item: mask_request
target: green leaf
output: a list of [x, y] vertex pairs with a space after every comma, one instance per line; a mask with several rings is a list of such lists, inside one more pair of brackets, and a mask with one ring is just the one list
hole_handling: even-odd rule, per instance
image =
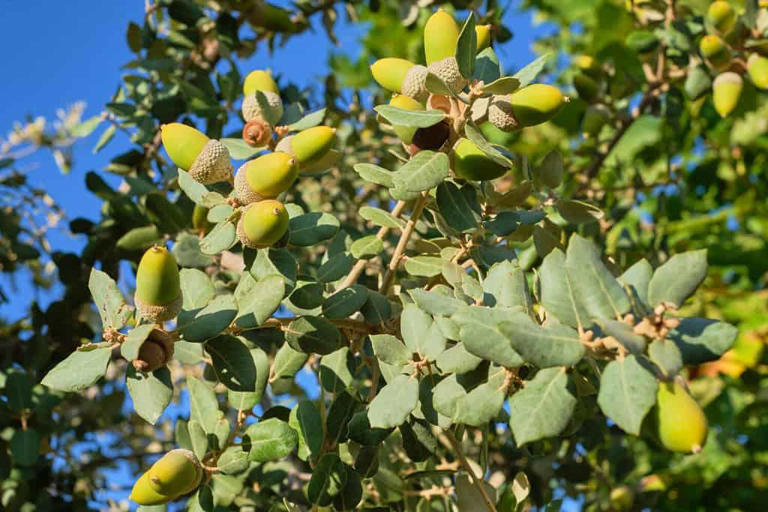
[[189, 392], [190, 410], [190, 419], [196, 421], [202, 426], [204, 431], [209, 434], [214, 432], [220, 413], [216, 396], [212, 388], [199, 379], [192, 377], [187, 377], [187, 383]]
[[395, 173], [394, 180], [395, 187], [401, 189], [411, 192], [419, 192], [429, 190], [440, 184], [448, 175], [450, 165], [448, 156], [444, 153], [424, 150], [415, 155]]
[[[470, 480], [470, 478], [467, 474], [461, 473], [456, 476], [456, 493], [458, 505], [458, 510], [465, 512], [486, 512], [488, 508], [484, 500], [483, 494], [479, 490]], [[492, 485], [484, 480], [480, 482], [493, 503], [496, 503], [496, 490]]]
[[285, 294], [289, 293], [295, 288], [298, 272], [298, 264], [292, 253], [284, 249], [277, 249], [271, 248], [264, 250], [259, 250], [252, 266], [250, 272], [257, 281], [263, 281], [267, 276], [274, 275], [279, 275], [283, 277], [285, 282]]
[[556, 209], [567, 222], [574, 224], [584, 224], [598, 221], [603, 218], [604, 214], [597, 206], [583, 201], [573, 200], [558, 200], [555, 205]]
[[241, 473], [249, 468], [249, 460], [248, 453], [243, 450], [241, 446], [230, 446], [220, 455], [217, 461], [216, 466], [222, 473], [230, 475]]
[[182, 338], [186, 341], [200, 343], [217, 335], [229, 326], [237, 315], [237, 305], [233, 295], [228, 294], [215, 297], [204, 309], [182, 310], [178, 317], [178, 325]]
[[575, 233], [571, 238], [568, 246], [566, 258], [566, 269], [569, 281], [573, 286], [574, 294], [592, 319], [619, 317], [630, 310], [630, 302], [623, 288], [604, 264], [601, 259], [599, 250], [593, 243]]
[[289, 238], [289, 243], [294, 246], [305, 247], [311, 246], [330, 239], [334, 237], [338, 231], [340, 226], [339, 220], [331, 214], [319, 212], [311, 212], [306, 214], [297, 216], [290, 219]]
[[278, 308], [283, 298], [285, 290], [285, 282], [282, 276], [276, 275], [269, 276], [257, 282], [250, 273], [244, 273], [235, 291], [234, 297], [238, 305], [238, 311], [235, 323], [240, 329], [251, 329], [261, 326]]
[[346, 318], [359, 310], [365, 303], [368, 297], [368, 288], [364, 286], [355, 284], [338, 291], [326, 299], [322, 306], [323, 315], [328, 318]]
[[433, 389], [433, 405], [436, 411], [445, 416], [451, 418], [455, 415], [458, 401], [468, 394], [462, 385], [458, 383], [456, 375], [452, 375], [442, 379]]
[[317, 275], [318, 282], [326, 283], [333, 282], [347, 275], [352, 268], [356, 260], [349, 252], [344, 252], [332, 256], [318, 268]]
[[235, 391], [228, 388], [227, 395], [229, 404], [234, 408], [240, 410], [249, 410], [259, 404], [263, 396], [269, 376], [270, 370], [270, 363], [267, 354], [262, 350], [258, 348], [253, 348], [248, 351], [248, 356], [252, 362], [256, 374], [253, 391]]
[[200, 459], [204, 458], [208, 450], [209, 443], [208, 436], [199, 421], [195, 420], [190, 420], [188, 423], [188, 429], [193, 453]]
[[544, 258], [539, 272], [541, 303], [548, 313], [553, 315], [562, 322], [572, 327], [589, 327], [592, 323], [577, 297], [573, 284], [566, 273], [565, 254], [559, 249], [555, 249]]
[[234, 160], [247, 160], [268, 148], [264, 147], [266, 146], [256, 147], [252, 146], [247, 143], [241, 138], [223, 138], [219, 140], [227, 149], [231, 158]]
[[450, 316], [466, 306], [466, 303], [460, 300], [436, 291], [429, 291], [419, 288], [408, 290], [409, 294], [420, 309], [432, 315], [441, 315]]
[[270, 418], [251, 425], [246, 429], [244, 441], [244, 446], [249, 446], [249, 460], [257, 462], [265, 462], [271, 460], [277, 460], [287, 456], [294, 450], [298, 443], [298, 435], [287, 423], [276, 418]]
[[116, 241], [116, 246], [123, 250], [130, 251], [145, 250], [157, 243], [161, 243], [162, 238], [156, 226], [152, 225], [132, 229]]
[[504, 76], [506, 77], [501, 77], [483, 86], [482, 91], [484, 93], [496, 95], [506, 95], [511, 93], [520, 88], [520, 83], [518, 79], [510, 76]]
[[144, 342], [152, 331], [157, 327], [153, 324], [145, 324], [134, 328], [127, 332], [126, 336], [123, 342], [120, 346], [120, 350], [122, 357], [129, 361], [132, 361], [138, 358], [139, 351]]
[[506, 367], [517, 367], [523, 364], [523, 359], [514, 349], [511, 342], [506, 335], [499, 327], [497, 323], [505, 321], [510, 311], [503, 308], [486, 308], [473, 306], [464, 308], [450, 317], [460, 326], [460, 337], [467, 351], [481, 358], [486, 359]]
[[248, 347], [237, 338], [230, 335], [220, 335], [205, 342], [205, 350], [211, 357], [212, 365], [220, 382], [224, 384], [227, 388], [234, 391], [251, 392], [256, 390], [257, 371], [249, 352]]
[[350, 247], [350, 251], [353, 257], [360, 259], [366, 259], [374, 257], [380, 253], [383, 249], [383, 241], [375, 235], [369, 235], [356, 240]]
[[441, 274], [443, 266], [443, 261], [440, 257], [426, 256], [414, 256], [407, 259], [404, 267], [407, 273], [414, 276], [432, 277]]
[[420, 111], [403, 109], [389, 105], [380, 105], [373, 108], [374, 110], [393, 125], [420, 128], [426, 128], [434, 125], [443, 120], [447, 114], [441, 110], [434, 109]]
[[213, 284], [209, 277], [206, 273], [196, 269], [181, 269], [180, 274], [180, 282], [183, 299], [183, 310], [191, 310], [205, 307], [215, 297], [215, 289]]
[[510, 424], [517, 446], [560, 434], [567, 426], [577, 401], [567, 389], [568, 378], [564, 368], [550, 368], [539, 371], [533, 379], [526, 382], [524, 388], [513, 395], [509, 401], [509, 408]]
[[310, 503], [321, 506], [326, 506], [330, 505], [332, 498], [340, 493], [345, 486], [347, 477], [346, 467], [337, 454], [327, 453], [320, 458], [312, 473], [307, 489], [307, 498]]
[[478, 386], [468, 393], [460, 397], [456, 402], [456, 407], [453, 419], [458, 423], [479, 427], [485, 425], [496, 417], [502, 407], [507, 394], [502, 388], [504, 381], [504, 373], [503, 369], [498, 372], [500, 376]]
[[521, 313], [510, 315], [508, 320], [500, 323], [499, 328], [512, 342], [513, 347], [523, 358], [527, 362], [531, 363], [540, 368], [546, 368], [556, 366], [573, 366], [581, 360], [585, 352], [577, 331], [564, 325], [555, 323], [542, 327], [531, 320], [529, 316]]
[[472, 142], [484, 153], [496, 163], [507, 168], [513, 168], [513, 162], [490, 144], [485, 138], [480, 130], [472, 123], [467, 123], [465, 126], [465, 136]]
[[456, 58], [461, 75], [465, 78], [470, 79], [473, 74], [475, 66], [477, 39], [475, 28], [476, 24], [474, 13], [471, 10], [460, 32], [457, 43]]
[[200, 240], [197, 236], [187, 233], [179, 234], [173, 247], [172, 251], [178, 263], [182, 267], [205, 267], [209, 265], [214, 261], [211, 256], [202, 254], [200, 250]]
[[370, 338], [375, 355], [380, 360], [392, 365], [403, 365], [407, 363], [411, 360], [411, 353], [406, 345], [393, 335], [387, 334], [371, 334]]
[[302, 316], [293, 321], [285, 328], [286, 336], [286, 342], [295, 350], [306, 353], [317, 353], [322, 355], [329, 354], [338, 348], [341, 338], [341, 334], [334, 324], [323, 318], [311, 316]]
[[192, 450], [192, 444], [189, 432], [188, 425], [187, 421], [179, 418], [176, 421], [174, 428], [174, 440], [176, 444], [181, 448], [185, 449]]
[[204, 198], [209, 192], [207, 188], [192, 178], [189, 173], [182, 169], [178, 169], [178, 184], [182, 191], [196, 204], [205, 206], [204, 203]]
[[368, 292], [366, 301], [360, 309], [366, 323], [368, 324], [375, 325], [380, 324], [390, 319], [393, 313], [392, 306], [387, 297], [380, 293], [370, 290]]
[[[358, 215], [378, 226], [401, 229], [405, 226], [405, 222], [401, 219], [395, 217], [390, 213], [384, 210], [375, 207], [367, 206], [362, 206], [358, 211]], [[391, 178], [388, 186], [392, 186]], [[358, 164], [361, 165], [368, 165], [366, 164]]]
[[630, 352], [638, 354], [644, 352], [646, 345], [646, 341], [644, 337], [635, 333], [633, 327], [621, 321], [613, 320], [602, 320], [598, 323], [605, 334], [614, 338]]
[[482, 359], [468, 352], [463, 343], [458, 343], [443, 352], [437, 357], [436, 362], [437, 366], [445, 373], [449, 373], [462, 374], [467, 373], [477, 368], [482, 361]]
[[477, 55], [475, 65], [475, 71], [473, 77], [474, 78], [488, 84], [493, 82], [501, 77], [501, 69], [498, 58], [492, 48], [489, 47], [483, 50]]
[[489, 270], [483, 282], [484, 297], [483, 304], [492, 307], [496, 305], [508, 307], [520, 307], [524, 311], [530, 313], [532, 309], [532, 303], [525, 274], [516, 263], [505, 261], [493, 265]]
[[361, 410], [352, 415], [348, 423], [348, 434], [350, 439], [364, 446], [379, 446], [390, 434], [393, 429], [372, 429], [368, 419], [368, 414], [366, 410]]
[[681, 351], [673, 341], [668, 339], [656, 339], [648, 346], [648, 356], [662, 371], [665, 375], [670, 377], [675, 375], [683, 368], [683, 359]]
[[229, 249], [234, 246], [237, 241], [236, 227], [233, 222], [226, 221], [218, 224], [206, 235], [200, 243], [200, 249], [203, 254], [214, 255]]
[[642, 115], [634, 121], [611, 151], [605, 161], [607, 167], [626, 165], [632, 162], [639, 152], [648, 147], [654, 146], [660, 142], [664, 132], [663, 127], [664, 119], [647, 115]]
[[22, 430], [14, 430], [10, 440], [10, 453], [14, 462], [20, 466], [33, 466], [36, 462], [40, 453], [40, 437], [37, 431], [33, 429]]
[[308, 358], [308, 354], [294, 349], [287, 343], [284, 343], [280, 348], [276, 354], [273, 366], [273, 375], [275, 379], [293, 377], [304, 365]]
[[75, 392], [81, 391], [96, 383], [106, 372], [111, 356], [111, 348], [107, 347], [95, 348], [91, 346], [86, 346], [78, 349], [54, 367], [42, 380], [43, 385], [60, 391]]
[[326, 438], [335, 443], [341, 443], [346, 441], [348, 429], [348, 423], [358, 405], [357, 401], [349, 392], [343, 391], [338, 394], [328, 410], [326, 422]]
[[675, 342], [682, 354], [684, 365], [699, 364], [715, 360], [732, 347], [738, 334], [738, 329], [732, 325], [719, 321], [705, 318], [692, 317], [680, 319], [680, 325], [670, 333], [669, 337]]
[[653, 273], [653, 269], [649, 262], [645, 259], [641, 259], [634, 264], [628, 269], [618, 278], [621, 283], [632, 288], [643, 304], [648, 305], [648, 288]]
[[117, 330], [122, 329], [126, 324], [131, 316], [133, 311], [131, 307], [127, 305], [123, 296], [114, 280], [106, 273], [96, 269], [91, 269], [88, 286], [97, 308], [104, 327], [111, 327]]
[[289, 130], [295, 132], [300, 131], [317, 126], [322, 123], [326, 113], [326, 108], [323, 108], [305, 115], [299, 120], [288, 125]]
[[291, 410], [289, 424], [297, 433], [298, 437], [299, 457], [305, 460], [311, 455], [316, 456], [321, 453], [324, 438], [323, 421], [319, 411], [312, 401], [302, 400]]
[[345, 390], [354, 383], [354, 375], [356, 362], [350, 353], [349, 348], [344, 346], [333, 352], [322, 357], [320, 363], [319, 374], [320, 382], [325, 390], [332, 393], [337, 393]]
[[440, 213], [451, 228], [459, 232], [468, 232], [478, 227], [481, 215], [481, 209], [475, 189], [469, 185], [459, 187], [451, 181], [445, 181], [438, 185], [436, 192], [436, 202]]
[[150, 424], [154, 425], [160, 417], [172, 399], [173, 389], [170, 372], [167, 367], [162, 367], [150, 373], [137, 372], [131, 364], [127, 366], [126, 385], [132, 400], [135, 412]]
[[354, 169], [361, 177], [367, 181], [381, 185], [388, 188], [392, 188], [394, 185], [394, 173], [376, 165], [365, 163], [361, 163], [354, 165]]
[[419, 398], [419, 389], [418, 380], [405, 375], [399, 375], [381, 389], [369, 405], [368, 412], [368, 419], [372, 428], [392, 428], [402, 424], [416, 406]]
[[547, 62], [552, 55], [548, 53], [539, 57], [518, 71], [513, 77], [519, 81], [519, 88], [525, 87], [534, 81], [544, 68]]
[[438, 325], [434, 323], [432, 317], [413, 304], [405, 304], [401, 317], [400, 328], [404, 342], [411, 352], [418, 353], [423, 359], [434, 360], [445, 350], [446, 340], [441, 331]]
[[692, 295], [707, 275], [707, 249], [690, 251], [672, 256], [668, 261], [656, 269], [648, 285], [648, 297], [649, 305], [653, 307], [664, 302], [672, 303], [678, 307], [682, 306], [686, 299]]
[[600, 388], [597, 401], [603, 413], [617, 424], [621, 429], [630, 434], [639, 435], [641, 425], [644, 418], [656, 401], [656, 394], [658, 386], [657, 380], [649, 369], [650, 364], [645, 360], [633, 355], [628, 355], [625, 359], [612, 361], [605, 367], [600, 380]]

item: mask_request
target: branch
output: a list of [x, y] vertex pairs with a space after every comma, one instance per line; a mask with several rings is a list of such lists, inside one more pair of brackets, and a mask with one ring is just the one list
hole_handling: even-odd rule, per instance
[[414, 206], [414, 209], [401, 235], [381, 284], [380, 288], [380, 292], [386, 295], [394, 279], [394, 275], [403, 256], [407, 244], [415, 228], [415, 226], [428, 200], [428, 192], [423, 192]]
[[484, 480], [478, 478], [475, 474], [464, 455], [460, 444], [453, 432], [449, 430], [446, 430], [446, 434], [459, 459], [460, 463], [469, 474], [473, 484], [479, 491], [488, 510], [492, 512], [498, 512], [493, 502], [487, 492], [483, 484]]

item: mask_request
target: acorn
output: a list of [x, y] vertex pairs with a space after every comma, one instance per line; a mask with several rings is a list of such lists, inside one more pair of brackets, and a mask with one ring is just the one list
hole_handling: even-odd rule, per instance
[[701, 55], [712, 68], [717, 69], [722, 69], [726, 67], [730, 64], [731, 56], [731, 50], [722, 38], [714, 34], [710, 34], [703, 37], [700, 42], [699, 47]]
[[486, 25], [476, 25], [475, 29], [476, 35], [476, 52], [480, 52], [484, 49], [489, 47], [491, 43], [491, 39], [492, 25], [488, 24]]
[[174, 340], [169, 334], [162, 330], [158, 329], [153, 329], [147, 338], [140, 347], [137, 359], [132, 361], [132, 365], [137, 371], [144, 372], [152, 372], [168, 364], [172, 358], [174, 353]]
[[274, 198], [291, 187], [298, 175], [298, 170], [295, 159], [287, 153], [281, 152], [274, 152], [265, 154], [247, 162], [240, 167], [235, 176], [234, 186], [237, 198], [242, 204], [248, 204], [268, 198]]
[[371, 67], [371, 71], [375, 81], [382, 87], [392, 92], [404, 94], [419, 101], [425, 100], [428, 95], [425, 84], [427, 73], [427, 67], [415, 64], [405, 59], [397, 58], [384, 58], [376, 61]]
[[289, 224], [289, 215], [283, 204], [279, 201], [270, 199], [253, 203], [247, 206], [237, 225], [237, 234], [239, 239], [244, 246], [252, 248], [265, 248], [271, 246], [282, 238], [288, 230]]
[[176, 449], [167, 453], [150, 467], [136, 482], [129, 498], [141, 505], [155, 505], [167, 503], [193, 491], [198, 487], [202, 479], [204, 471], [199, 461], [192, 451], [184, 449]]
[[147, 250], [140, 260], [136, 274], [136, 288], [134, 299], [136, 306], [142, 317], [152, 322], [161, 322], [175, 318], [181, 309], [182, 301], [179, 273], [175, 257], [164, 247], [156, 245]]
[[447, 121], [443, 120], [429, 127], [422, 128], [418, 128], [413, 135], [412, 142], [409, 148], [409, 152], [412, 156], [422, 150], [431, 150], [436, 151], [441, 149], [450, 136], [450, 127]]
[[[250, 73], [246, 78], [244, 82], [243, 91], [245, 97], [241, 108], [244, 120], [247, 122], [257, 119], [271, 124], [275, 124], [282, 118], [283, 112], [283, 106], [277, 85], [269, 71], [257, 70]], [[266, 99], [271, 112], [263, 112], [257, 98], [257, 92], [261, 92]]]
[[732, 30], [735, 25], [737, 20], [735, 11], [729, 2], [724, 0], [717, 0], [711, 3], [707, 11], [707, 20], [712, 27], [721, 34], [727, 34]]
[[574, 76], [573, 81], [574, 86], [580, 98], [589, 103], [593, 103], [597, 100], [600, 92], [600, 88], [598, 82], [589, 76], [583, 73], [579, 73]]
[[740, 75], [732, 72], [725, 72], [717, 76], [713, 82], [713, 101], [716, 111], [724, 118], [728, 116], [737, 106], [743, 89], [743, 81]]
[[169, 123], [161, 126], [161, 138], [163, 145], [171, 160], [180, 168], [189, 172], [193, 179], [203, 184], [207, 184], [230, 180], [232, 173], [232, 167], [228, 150], [221, 142], [209, 138], [201, 132], [187, 125], [180, 123]]
[[318, 126], [309, 128], [289, 137], [282, 139], [275, 148], [276, 151], [283, 151], [293, 156], [296, 160], [299, 166], [300, 172], [311, 164], [318, 161], [329, 151], [330, 151], [336, 140], [336, 129], [325, 126]]
[[755, 86], [761, 89], [768, 89], [768, 58], [753, 53], [748, 59], [747, 64], [747, 71], [751, 80]]
[[509, 95], [501, 96], [493, 96], [489, 106], [488, 119], [495, 126], [505, 131], [512, 131], [519, 128], [533, 126], [551, 120], [561, 109], [567, 100], [557, 88], [546, 84], [533, 84], [518, 90]]
[[[396, 95], [391, 98], [389, 104], [402, 109], [416, 111], [425, 109], [423, 104], [408, 96], [404, 95]], [[417, 128], [408, 126], [398, 125], [393, 125], [393, 129], [402, 142], [406, 144], [411, 144]]]
[[661, 382], [657, 394], [656, 420], [659, 440], [666, 449], [673, 451], [687, 453], [698, 453], [701, 449], [706, 440], [708, 428], [707, 418], [699, 405], [687, 392], [679, 382]]
[[507, 170], [504, 166], [500, 165], [483, 152], [478, 146], [468, 139], [460, 138], [453, 147], [453, 169], [457, 176], [468, 180], [481, 181], [493, 180], [505, 174]]
[[455, 57], [460, 29], [452, 16], [441, 9], [431, 15], [426, 23], [424, 29], [424, 43], [426, 62], [428, 67], [432, 64], [442, 61], [449, 57]]

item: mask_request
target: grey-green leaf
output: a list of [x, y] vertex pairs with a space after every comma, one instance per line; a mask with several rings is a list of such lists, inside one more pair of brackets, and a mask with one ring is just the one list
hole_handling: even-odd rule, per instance
[[391, 105], [381, 105], [374, 107], [374, 110], [392, 124], [395, 125], [420, 128], [424, 128], [432, 126], [443, 120], [446, 115], [444, 111], [434, 109], [418, 111], [402, 109]]
[[514, 349], [522, 356], [525, 361], [541, 368], [557, 366], [573, 366], [581, 360], [585, 352], [577, 331], [565, 325], [554, 323], [545, 327], [541, 327], [524, 314], [514, 314], [509, 316], [508, 320], [500, 323], [499, 328], [512, 342]]
[[738, 334], [738, 329], [733, 325], [720, 321], [705, 318], [691, 317], [680, 319], [680, 325], [670, 333], [669, 337], [675, 342], [682, 354], [684, 364], [699, 364], [715, 360], [732, 347]]
[[425, 150], [418, 153], [413, 157], [395, 173], [394, 180], [395, 187], [401, 189], [412, 192], [419, 192], [429, 190], [440, 184], [448, 175], [450, 165], [448, 156], [444, 153]]
[[276, 275], [269, 276], [257, 282], [250, 273], [244, 273], [234, 295], [238, 306], [238, 311], [235, 323], [240, 329], [251, 329], [262, 325], [279, 307], [285, 292], [285, 282], [282, 276]]
[[90, 347], [85, 347], [75, 351], [49, 371], [42, 381], [43, 385], [56, 390], [71, 392], [81, 391], [96, 383], [106, 372], [111, 355], [111, 348], [107, 347], [94, 348]]
[[111, 327], [118, 330], [125, 326], [132, 313], [132, 308], [126, 304], [125, 299], [114, 280], [106, 273], [96, 269], [91, 269], [91, 273], [89, 279], [89, 289], [96, 305], [104, 327]]
[[635, 355], [630, 355], [622, 360], [611, 361], [605, 368], [600, 379], [600, 388], [598, 396], [598, 404], [604, 414], [612, 420], [624, 431], [638, 436], [643, 419], [656, 401], [658, 382], [648, 367], [651, 364]]
[[296, 216], [290, 219], [289, 238], [289, 243], [295, 246], [306, 247], [311, 246], [330, 239], [338, 232], [340, 225], [339, 220], [334, 216], [330, 214], [322, 212], [311, 212], [306, 214]]
[[567, 388], [568, 378], [564, 368], [550, 368], [539, 371], [533, 379], [526, 382], [525, 387], [513, 395], [509, 401], [510, 425], [516, 442], [518, 446], [534, 441], [558, 435], [565, 429], [576, 405], [576, 399]]
[[126, 377], [126, 386], [133, 402], [135, 412], [150, 424], [154, 425], [170, 402], [173, 395], [173, 386], [170, 373], [167, 367], [162, 367], [151, 373], [137, 372], [132, 365], [128, 365]]
[[245, 433], [246, 440], [243, 441], [246, 446], [250, 446], [249, 457], [251, 461], [259, 462], [263, 462], [280, 459], [289, 455], [298, 444], [298, 436], [295, 430], [290, 427], [289, 424], [276, 418], [270, 418], [252, 425], [248, 427]]
[[566, 272], [565, 263], [565, 255], [560, 249], [555, 249], [544, 258], [539, 272], [541, 303], [549, 314], [553, 315], [562, 322], [572, 327], [582, 326], [587, 327], [592, 324], [578, 298], [571, 282]]
[[200, 243], [200, 249], [203, 254], [214, 255], [229, 249], [234, 246], [237, 240], [235, 223], [226, 221], [218, 224], [207, 234]]
[[690, 251], [672, 256], [668, 261], [656, 269], [648, 286], [648, 301], [652, 307], [664, 302], [671, 303], [679, 307], [692, 295], [707, 275], [707, 253], [706, 249]]
[[368, 413], [368, 419], [372, 428], [392, 428], [402, 424], [416, 406], [419, 398], [419, 389], [418, 380], [405, 375], [399, 375], [380, 390], [369, 406]]

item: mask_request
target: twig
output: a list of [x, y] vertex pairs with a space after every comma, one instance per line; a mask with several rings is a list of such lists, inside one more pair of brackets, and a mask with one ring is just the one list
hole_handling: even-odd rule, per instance
[[484, 480], [479, 479], [475, 474], [464, 455], [460, 443], [452, 431], [446, 429], [446, 435], [457, 455], [459, 459], [460, 463], [469, 474], [473, 483], [480, 493], [489, 511], [493, 512], [497, 512], [497, 510], [486, 490], [483, 484]]
[[381, 284], [380, 288], [380, 292], [386, 295], [392, 283], [394, 276], [404, 252], [407, 244], [415, 228], [415, 226], [425, 206], [429, 196], [427, 192], [423, 192], [414, 206], [413, 211], [402, 233], [391, 259]]

